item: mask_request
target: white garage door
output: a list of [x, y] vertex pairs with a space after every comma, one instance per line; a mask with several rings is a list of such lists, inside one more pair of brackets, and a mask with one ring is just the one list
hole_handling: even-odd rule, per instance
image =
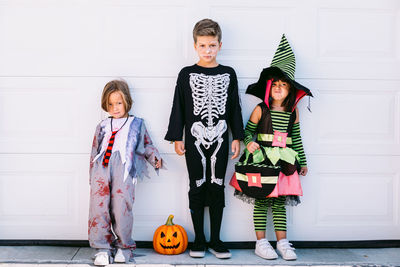
[[[312, 113], [306, 112], [306, 100], [300, 105], [303, 139], [309, 163], [309, 175], [303, 179], [304, 195], [301, 206], [289, 209], [289, 235], [292, 240], [349, 240], [400, 239], [399, 210], [400, 177], [400, 10], [397, 0], [259, 1], [132, 1], [99, 1], [1, 0], [0, 5], [0, 239], [59, 239], [82, 240], [87, 238], [88, 184], [88, 160], [92, 136], [95, 126], [104, 115], [99, 108], [101, 90], [108, 80], [120, 77], [125, 78], [133, 89], [134, 104], [133, 113], [146, 119], [149, 130], [167, 163], [168, 170], [139, 183], [137, 187], [134, 236], [136, 240], [151, 240], [155, 228], [164, 222], [169, 214], [175, 214], [175, 221], [188, 229], [193, 239], [187, 200], [187, 175], [184, 159], [175, 155], [172, 146], [162, 139], [167, 127], [176, 77], [181, 67], [195, 63], [191, 32], [194, 22], [209, 16], [219, 22], [223, 31], [223, 48], [219, 57], [220, 63], [233, 66], [238, 74], [245, 122], [256, 103], [256, 99], [244, 94], [247, 85], [255, 82], [262, 68], [269, 65], [282, 33], [286, 33], [297, 57], [296, 79], [313, 90]], [[227, 186], [227, 204], [223, 221], [222, 238], [227, 241], [254, 241], [251, 207], [232, 197], [233, 190]], [[227, 171], [227, 183], [233, 171], [232, 161]]]

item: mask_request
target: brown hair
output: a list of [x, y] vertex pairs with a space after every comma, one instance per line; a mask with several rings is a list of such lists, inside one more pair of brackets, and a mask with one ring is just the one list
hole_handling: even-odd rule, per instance
[[196, 23], [193, 29], [193, 37], [195, 44], [197, 41], [197, 37], [200, 36], [215, 36], [218, 38], [218, 42], [221, 42], [222, 34], [221, 28], [220, 27], [218, 23], [210, 19], [203, 19]]
[[108, 112], [108, 104], [110, 95], [115, 92], [120, 92], [120, 93], [122, 97], [126, 112], [128, 113], [130, 111], [133, 102], [131, 97], [128, 85], [125, 81], [121, 80], [112, 80], [106, 84], [103, 90], [101, 100], [101, 105], [102, 109]]

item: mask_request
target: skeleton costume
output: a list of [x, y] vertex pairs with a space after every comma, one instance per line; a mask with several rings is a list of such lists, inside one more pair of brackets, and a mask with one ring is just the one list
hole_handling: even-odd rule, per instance
[[196, 64], [182, 69], [178, 76], [168, 130], [165, 139], [171, 141], [183, 141], [183, 130], [185, 135], [186, 162], [190, 180], [189, 199], [189, 206], [191, 210], [194, 225], [197, 238], [203, 239], [202, 218], [205, 206], [210, 206], [211, 232], [211, 239], [219, 239], [219, 229], [222, 217], [222, 210], [224, 206], [224, 180], [229, 150], [228, 127], [230, 127], [233, 139], [243, 140], [243, 125], [237, 83], [236, 72], [230, 67], [221, 65], [211, 68], [200, 67]]
[[146, 160], [155, 168], [156, 160], [161, 159], [158, 151], [154, 146], [146, 129], [143, 119], [132, 116], [126, 118], [114, 119], [110, 117], [100, 122], [97, 127], [93, 141], [92, 150], [90, 160], [90, 199], [89, 222], [88, 234], [90, 246], [99, 249], [110, 249], [114, 247], [134, 249], [136, 246], [131, 236], [132, 235], [133, 217], [132, 206], [134, 202], [134, 191], [137, 178], [144, 175], [148, 176], [148, 172], [146, 164]]

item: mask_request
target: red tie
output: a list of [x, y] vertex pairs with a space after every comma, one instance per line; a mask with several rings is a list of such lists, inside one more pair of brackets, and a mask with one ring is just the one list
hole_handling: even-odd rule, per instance
[[111, 136], [109, 140], [108, 146], [105, 153], [102, 164], [105, 168], [106, 166], [107, 168], [109, 161], [112, 151], [113, 143], [114, 145], [115, 135], [116, 135], [118, 131], [113, 131]]
[[105, 153], [104, 156], [102, 164], [105, 167], [107, 167], [109, 162], [110, 157], [111, 157], [113, 145], [114, 144], [115, 136], [119, 130], [121, 130], [124, 125], [125, 125], [128, 120], [130, 116], [128, 115], [124, 123], [123, 124], [118, 130], [114, 131], [112, 130], [113, 128], [112, 124], [113, 120], [113, 118], [111, 118], [111, 123], [110, 121], [111, 127], [111, 129], [112, 133]]

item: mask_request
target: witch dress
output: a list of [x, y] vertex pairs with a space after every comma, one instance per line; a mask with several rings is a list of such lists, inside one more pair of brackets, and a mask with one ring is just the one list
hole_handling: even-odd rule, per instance
[[[249, 86], [245, 93], [255, 95], [264, 101], [257, 105], [261, 108], [262, 114], [257, 126], [249, 121], [245, 133], [245, 145], [252, 141], [255, 134], [256, 136], [255, 142], [261, 146], [252, 154], [246, 148], [235, 166], [235, 172], [229, 184], [235, 188], [235, 196], [245, 201], [252, 203], [256, 200], [274, 197], [287, 196], [286, 205], [296, 205], [301, 202], [299, 198], [303, 193], [298, 173], [299, 169], [307, 164], [301, 140], [299, 123], [295, 123], [296, 119], [296, 106], [304, 96], [312, 96], [309, 89], [294, 81], [295, 59], [289, 44], [284, 34], [270, 67], [262, 70], [258, 82]], [[289, 111], [274, 111], [269, 108], [271, 86], [274, 80], [286, 79], [296, 91], [294, 102]]]
[[[230, 184], [235, 187], [235, 195], [243, 200], [248, 202], [252, 202], [256, 199], [263, 199], [270, 197], [288, 196], [286, 202], [288, 204], [295, 205], [299, 203], [299, 197], [303, 194], [299, 177], [297, 171], [301, 165], [306, 167], [306, 162], [300, 139], [300, 154], [292, 148], [293, 142], [293, 128], [296, 117], [296, 112], [271, 111], [264, 102], [259, 104], [262, 111], [262, 115], [256, 129], [256, 141], [261, 147], [251, 154], [246, 148], [235, 167], [235, 174], [231, 180]], [[300, 135], [294, 137], [299, 140]], [[296, 131], [299, 135], [299, 127]], [[303, 155], [300, 158], [299, 154]]]

